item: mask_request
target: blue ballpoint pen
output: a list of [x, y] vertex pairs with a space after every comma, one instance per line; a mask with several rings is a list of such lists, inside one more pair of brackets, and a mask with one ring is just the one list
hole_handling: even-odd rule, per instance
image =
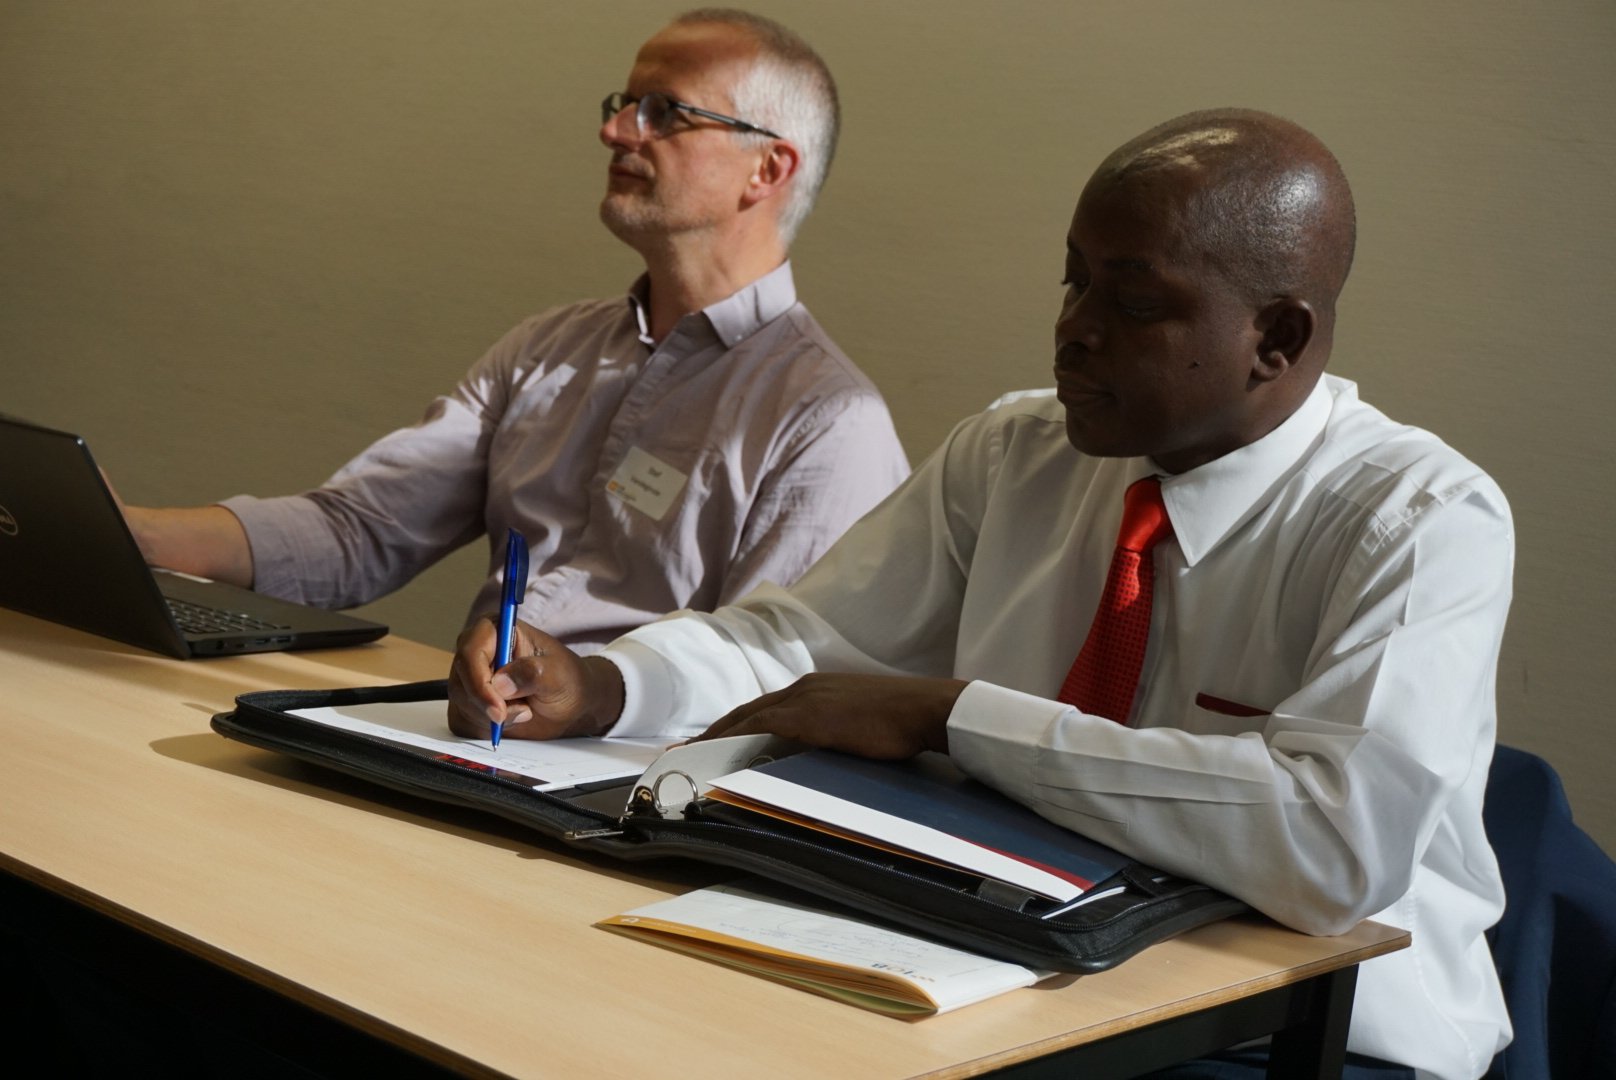
[[[529, 551], [524, 536], [513, 528], [508, 530], [502, 598], [499, 619], [494, 670], [498, 671], [509, 663], [514, 642], [514, 627], [516, 612], [525, 595], [527, 583]], [[491, 745], [496, 750], [500, 743], [503, 724], [494, 722], [491, 726]]]

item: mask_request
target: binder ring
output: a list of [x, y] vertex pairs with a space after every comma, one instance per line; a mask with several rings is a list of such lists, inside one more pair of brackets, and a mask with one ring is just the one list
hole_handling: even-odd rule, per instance
[[664, 801], [661, 795], [663, 783], [671, 777], [681, 777], [690, 788], [690, 795], [686, 802], [693, 801], [699, 797], [700, 793], [697, 783], [690, 775], [680, 770], [669, 770], [660, 774], [655, 780], [651, 789], [651, 797], [653, 805], [657, 812], [664, 815], [672, 808], [672, 804]]

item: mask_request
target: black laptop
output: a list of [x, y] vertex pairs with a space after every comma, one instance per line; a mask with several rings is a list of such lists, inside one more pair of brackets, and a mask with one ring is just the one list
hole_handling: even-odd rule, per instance
[[220, 582], [148, 567], [82, 437], [0, 415], [0, 606], [179, 658], [353, 645], [376, 640], [389, 632], [386, 626], [351, 616], [282, 601]]

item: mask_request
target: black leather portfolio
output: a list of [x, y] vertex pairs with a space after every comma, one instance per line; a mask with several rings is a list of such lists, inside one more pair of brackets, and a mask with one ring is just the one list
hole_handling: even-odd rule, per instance
[[[856, 910], [895, 926], [992, 957], [1040, 968], [1089, 974], [1112, 967], [1145, 947], [1196, 926], [1246, 910], [1246, 904], [1218, 891], [1119, 857], [1116, 870], [1084, 890], [1079, 902], [1059, 902], [1016, 885], [754, 813], [705, 796], [705, 785], [682, 769], [656, 768], [603, 785], [585, 784], [562, 790], [540, 790], [530, 778], [368, 732], [334, 726], [293, 711], [444, 701], [447, 688], [442, 680], [396, 686], [317, 691], [265, 691], [240, 696], [233, 711], [213, 717], [213, 728], [226, 737], [287, 754], [416, 795], [488, 811], [527, 825], [548, 840], [627, 860], [694, 859], [765, 877]], [[692, 746], [715, 747], [726, 739]]]

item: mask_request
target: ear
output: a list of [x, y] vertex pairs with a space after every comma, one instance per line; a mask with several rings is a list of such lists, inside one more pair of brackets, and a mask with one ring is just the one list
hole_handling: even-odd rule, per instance
[[1259, 312], [1254, 325], [1261, 336], [1253, 361], [1252, 378], [1259, 382], [1270, 382], [1278, 379], [1301, 360], [1313, 339], [1317, 325], [1317, 316], [1309, 303], [1300, 299], [1284, 297], [1272, 301]]
[[759, 160], [757, 166], [749, 177], [742, 198], [742, 207], [748, 207], [780, 195], [788, 182], [797, 172], [801, 164], [801, 153], [795, 145], [785, 140], [776, 139], [771, 142]]

